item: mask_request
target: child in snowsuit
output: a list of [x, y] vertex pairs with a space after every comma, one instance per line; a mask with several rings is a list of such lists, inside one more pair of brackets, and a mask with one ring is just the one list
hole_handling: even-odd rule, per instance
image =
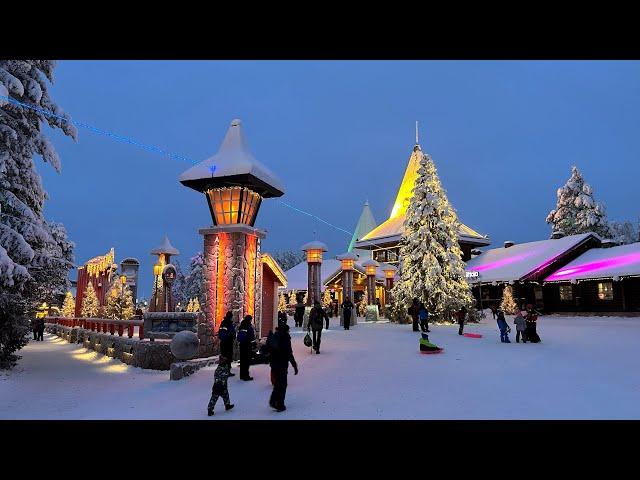
[[505, 318], [503, 310], [497, 310], [496, 314], [497, 316], [497, 323], [500, 330], [501, 340], [502, 343], [511, 343], [508, 337], [508, 334], [510, 330]]
[[519, 343], [520, 337], [521, 335], [523, 343], [526, 343], [526, 321], [519, 309], [514, 319], [514, 323], [516, 327], [516, 342]]
[[418, 309], [418, 314], [420, 325], [422, 332], [430, 332], [429, 328], [428, 327], [428, 321], [429, 313], [424, 303], [420, 303]]
[[235, 406], [230, 403], [227, 382], [230, 371], [230, 359], [223, 356], [220, 356], [217, 367], [214, 374], [214, 383], [212, 387], [212, 392], [210, 400], [208, 404], [208, 416], [214, 415], [214, 408], [217, 401], [221, 395], [225, 406], [225, 410], [230, 410]]
[[421, 333], [420, 346], [420, 351], [423, 352], [427, 352], [438, 351], [442, 350], [441, 348], [434, 344], [430, 342], [428, 336], [426, 332], [422, 332], [424, 333]]

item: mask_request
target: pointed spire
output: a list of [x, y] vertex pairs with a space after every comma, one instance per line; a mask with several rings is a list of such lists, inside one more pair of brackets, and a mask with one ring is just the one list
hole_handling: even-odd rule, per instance
[[415, 126], [415, 139], [416, 137], [415, 144], [418, 145], [419, 145], [419, 133], [418, 126], [418, 122], [416, 119]]
[[367, 200], [364, 204], [362, 212], [360, 216], [347, 251], [350, 252], [354, 249], [354, 244], [377, 226], [376, 222]]
[[172, 245], [169, 240], [167, 235], [165, 234], [163, 242], [157, 247], [151, 250], [151, 254], [157, 254], [155, 255], [164, 254], [175, 255], [179, 255], [179, 251], [174, 247]]

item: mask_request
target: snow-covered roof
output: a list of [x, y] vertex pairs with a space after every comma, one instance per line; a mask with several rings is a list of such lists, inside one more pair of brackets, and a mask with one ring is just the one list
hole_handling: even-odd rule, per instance
[[300, 247], [301, 251], [313, 250], [317, 250], [328, 251], [327, 245], [320, 241], [316, 240], [309, 242]]
[[151, 250], [151, 254], [160, 255], [158, 254], [178, 255], [180, 254], [179, 250], [172, 246], [169, 240], [167, 235], [165, 235], [163, 242], [157, 247]]
[[596, 248], [589, 250], [568, 264], [547, 277], [544, 281], [566, 281], [603, 278], [608, 278], [632, 276], [640, 276], [640, 243], [636, 242], [631, 244], [608, 248]]
[[369, 232], [376, 228], [377, 224], [374, 217], [369, 205], [368, 201], [366, 201], [363, 207], [363, 209], [359, 218], [347, 251], [350, 252], [354, 249], [356, 242], [364, 237]]
[[[364, 247], [371, 247], [377, 244], [395, 243], [399, 241], [404, 230], [404, 223], [406, 216], [406, 212], [413, 194], [412, 192], [418, 177], [418, 171], [420, 167], [420, 161], [423, 155], [420, 145], [416, 144], [413, 149], [401, 183], [389, 218], [384, 222], [371, 230], [358, 241], [355, 244], [355, 248]], [[489, 239], [464, 224], [460, 224], [458, 235], [459, 240], [475, 245], [484, 246], [491, 244]]]
[[244, 135], [241, 120], [233, 120], [219, 149], [216, 154], [192, 167], [180, 175], [179, 180], [183, 185], [199, 191], [204, 191], [208, 189], [226, 186], [245, 185], [250, 187], [265, 198], [282, 196], [284, 192], [284, 187], [278, 178], [264, 165], [253, 156]]
[[[287, 286], [286, 290], [289, 291], [293, 289], [298, 290], [307, 290], [308, 286], [308, 263], [303, 261], [285, 272], [287, 279]], [[325, 280], [329, 278], [337, 269], [341, 267], [341, 263], [339, 260], [331, 258], [326, 258], [320, 265], [321, 284], [324, 284]]]
[[517, 244], [507, 248], [503, 247], [491, 249], [469, 260], [466, 266], [466, 272], [478, 272], [479, 276], [470, 282], [477, 283], [508, 282], [522, 279], [527, 276], [548, 266], [560, 256], [591, 238], [595, 238], [599, 240], [598, 236], [592, 233], [578, 234], [557, 239], [553, 239]]
[[261, 255], [261, 261], [264, 269], [265, 266], [269, 268], [278, 280], [280, 284], [283, 288], [287, 288], [287, 277], [281, 266], [279, 264], [269, 253], [263, 252]]

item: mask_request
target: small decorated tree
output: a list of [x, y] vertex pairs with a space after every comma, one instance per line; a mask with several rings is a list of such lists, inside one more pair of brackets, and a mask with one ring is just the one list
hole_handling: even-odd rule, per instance
[[279, 296], [278, 309], [279, 312], [285, 312], [286, 310], [287, 304], [286, 306], [286, 301], [284, 292], [280, 292]]
[[133, 317], [134, 313], [134, 305], [131, 291], [128, 285], [119, 283], [117, 276], [113, 281], [109, 290], [105, 307], [105, 313], [108, 318], [123, 320], [127, 320]]
[[364, 317], [366, 314], [366, 308], [368, 304], [368, 292], [367, 287], [365, 287], [364, 292], [364, 293], [358, 306], [358, 313], [360, 317]]
[[305, 306], [307, 303], [308, 295], [308, 291], [306, 292], [305, 293], [303, 298], [303, 302], [302, 302]]
[[100, 307], [99, 302], [92, 283], [89, 282], [82, 302], [81, 313], [82, 317], [89, 318], [93, 318], [97, 317]]
[[75, 300], [71, 292], [67, 292], [65, 298], [62, 309], [62, 313], [65, 318], [75, 318]]
[[511, 286], [505, 286], [503, 293], [502, 301], [500, 305], [500, 309], [501, 309], [507, 314], [512, 315], [517, 314], [518, 306], [514, 299], [513, 295], [513, 291]]
[[329, 290], [328, 288], [323, 292], [322, 303], [325, 307], [326, 306], [330, 305], [332, 301], [331, 295]]
[[289, 302], [288, 300], [289, 305], [295, 305], [297, 302], [297, 293], [295, 289], [292, 289], [289, 293]]
[[192, 310], [195, 313], [200, 312], [200, 304], [199, 299], [200, 298], [196, 297], [194, 299]]
[[193, 312], [193, 299], [189, 299], [187, 307], [186, 312]]

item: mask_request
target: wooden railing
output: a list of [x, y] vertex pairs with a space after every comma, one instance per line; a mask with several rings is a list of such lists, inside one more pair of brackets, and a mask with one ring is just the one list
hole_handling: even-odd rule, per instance
[[138, 325], [138, 339], [144, 339], [144, 320], [120, 320], [110, 319], [88, 318], [75, 318], [53, 317], [46, 317], [45, 322], [47, 323], [60, 325], [68, 327], [77, 327], [96, 332], [108, 333], [122, 337], [126, 328], [128, 338], [133, 338], [134, 334], [134, 327]]

